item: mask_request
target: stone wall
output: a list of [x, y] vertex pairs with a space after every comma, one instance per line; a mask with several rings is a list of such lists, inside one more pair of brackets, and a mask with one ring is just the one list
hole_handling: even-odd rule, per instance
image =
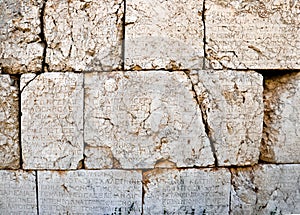
[[0, 214], [94, 214], [107, 215], [136, 214], [273, 214], [300, 214], [300, 1], [274, 0], [270, 1], [224, 0], [181, 1], [177, 0], [162, 1], [158, 0], [1, 0], [0, 8]]

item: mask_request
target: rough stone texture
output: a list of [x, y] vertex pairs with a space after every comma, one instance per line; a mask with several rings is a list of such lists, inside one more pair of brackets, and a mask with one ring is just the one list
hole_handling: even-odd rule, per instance
[[23, 90], [21, 94], [21, 102], [22, 118], [21, 122], [23, 166], [26, 169], [75, 169], [82, 158], [83, 160], [83, 74], [67, 73], [44, 73], [32, 79], [32, 74], [26, 74], [21, 76], [21, 87]]
[[77, 214], [75, 213], [90, 214], [141, 214], [142, 208], [142, 173], [138, 171], [108, 170], [107, 171], [77, 170], [78, 171], [56, 172], [50, 172], [48, 171], [38, 172], [39, 206], [40, 214]]
[[11, 169], [15, 169], [20, 167], [19, 134], [19, 124], [18, 120], [19, 116], [18, 111], [19, 111], [18, 102], [19, 101], [18, 96], [18, 88], [17, 81], [12, 78], [8, 75], [3, 75], [3, 73], [0, 77], [0, 169], [8, 168]]
[[202, 17], [203, 1], [189, 0], [191, 1], [170, 0], [166, 1], [156, 0], [149, 1], [137, 0], [131, 0], [126, 2], [125, 51], [125, 68], [138, 70], [142, 68], [145, 69], [158, 69], [163, 68], [167, 69], [186, 68], [202, 69], [204, 53], [203, 48], [203, 35], [204, 33], [202, 21]]
[[264, 126], [263, 139], [261, 147], [261, 159], [269, 162], [278, 163], [300, 163], [300, 86], [300, 73], [291, 73], [293, 74], [288, 74], [271, 78], [267, 78], [265, 81], [264, 100], [265, 98], [265, 107]]
[[204, 131], [204, 126], [202, 122], [200, 109], [193, 97], [192, 86], [190, 81], [185, 73], [181, 72], [151, 71], [141, 72], [131, 71], [133, 72], [95, 73], [85, 73], [85, 145], [85, 153], [86, 157], [85, 164], [87, 168], [109, 168], [113, 167], [124, 168], [151, 168], [155, 166], [176, 166], [180, 167], [213, 165], [213, 158], [208, 137]]
[[272, 214], [276, 215], [283, 214], [299, 214], [300, 210], [300, 165], [261, 165], [253, 168], [237, 169], [232, 169], [233, 175], [231, 195], [231, 206], [232, 214]]
[[62, 71], [84, 71], [109, 70], [119, 68], [121, 64], [122, 24], [121, 19], [123, 15], [123, 0], [104, 0], [100, 1], [92, 0], [78, 0], [70, 1], [48, 0], [46, 4], [45, 15], [45, 34], [48, 46], [46, 61], [50, 70]]
[[259, 149], [262, 135], [263, 119], [263, 77], [257, 73], [253, 72], [225, 71], [193, 71], [190, 75], [196, 92], [206, 127], [207, 133], [209, 134], [213, 150], [214, 150], [218, 165], [222, 166], [239, 165], [252, 165], [258, 162], [259, 156]]
[[2, 0], [0, 4], [0, 68], [7, 73], [12, 73], [35, 72], [40, 71], [42, 67], [42, 63], [44, 46], [39, 35], [41, 33], [40, 22], [40, 9], [42, 5], [42, 0]]
[[229, 171], [225, 169], [214, 170], [212, 169], [202, 169], [174, 170], [164, 170], [155, 170], [144, 173], [144, 188], [145, 192], [144, 203], [144, 214], [228, 214], [229, 210], [230, 192], [230, 178], [231, 176]]
[[288, 1], [284, 0], [268, 1], [229, 0], [228, 0], [207, 0], [205, 3], [206, 10], [205, 14], [206, 32], [206, 40], [207, 44], [206, 48], [207, 58], [211, 61], [212, 67], [218, 69], [222, 68], [243, 69], [300, 69], [300, 63], [299, 59], [300, 51], [300, 27], [300, 18], [299, 14], [300, 6], [300, 1]]
[[13, 171], [1, 170], [0, 173], [0, 214], [29, 214], [27, 215], [37, 214], [37, 210], [36, 191], [35, 173], [31, 172], [17, 171]]

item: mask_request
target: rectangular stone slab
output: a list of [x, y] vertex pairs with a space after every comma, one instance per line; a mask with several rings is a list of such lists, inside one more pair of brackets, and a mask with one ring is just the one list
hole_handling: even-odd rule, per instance
[[54, 73], [44, 73], [34, 78], [31, 74], [25, 74], [21, 76], [21, 108], [22, 112], [21, 125], [23, 168], [27, 169], [75, 169], [80, 165], [83, 158], [83, 74], [69, 73]]
[[54, 171], [44, 171], [38, 172], [39, 210], [41, 214], [74, 214], [78, 213], [89, 214], [141, 214], [142, 210], [142, 173], [138, 171], [110, 170], [103, 170], [99, 171], [89, 170], [78, 170], [76, 171], [62, 171], [58, 172]]

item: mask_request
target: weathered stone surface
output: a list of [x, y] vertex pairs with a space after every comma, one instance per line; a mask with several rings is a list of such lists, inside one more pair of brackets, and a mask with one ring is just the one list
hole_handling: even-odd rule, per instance
[[21, 104], [22, 116], [21, 120], [23, 167], [26, 169], [75, 169], [82, 158], [83, 160], [83, 74], [67, 73], [44, 73], [32, 79], [32, 74], [26, 74], [21, 76], [21, 87], [23, 90], [21, 94]]
[[145, 192], [144, 201], [144, 214], [228, 214], [229, 210], [230, 192], [230, 178], [231, 176], [228, 170], [224, 169], [220, 169], [216, 170], [212, 169], [204, 169], [172, 170], [164, 170], [160, 169], [147, 172], [144, 173], [144, 188]]
[[300, 184], [300, 165], [261, 165], [254, 168], [232, 169], [233, 175], [231, 195], [231, 214], [279, 214], [299, 214], [300, 210], [300, 200], [299, 196]]
[[1, 170], [0, 173], [0, 214], [37, 214], [36, 188], [35, 176], [35, 172], [13, 171]]
[[108, 170], [95, 171], [77, 170], [78, 171], [54, 172], [46, 171], [38, 172], [39, 210], [41, 214], [75, 214], [79, 212], [83, 214], [141, 214], [142, 208], [142, 173], [138, 171]]
[[253, 72], [225, 71], [195, 71], [190, 74], [199, 101], [207, 131], [210, 137], [213, 150], [214, 150], [218, 165], [222, 166], [237, 165], [252, 165], [258, 162], [259, 156], [259, 149], [262, 135], [263, 119], [263, 85], [262, 87], [263, 78], [260, 74]]
[[214, 163], [209, 141], [204, 129], [202, 122], [200, 109], [193, 97], [192, 86], [187, 76], [182, 72], [151, 71], [141, 72], [131, 71], [133, 72], [91, 73], [85, 74], [85, 146], [85, 153], [86, 157], [85, 164], [87, 168], [109, 168], [113, 167], [132, 168], [152, 168], [156, 165], [161, 166], [176, 166], [180, 167], [193, 166], [208, 166]]
[[203, 36], [204, 32], [202, 22], [202, 17], [203, 1], [192, 0], [187, 2], [178, 0], [170, 0], [166, 1], [154, 0], [150, 1], [136, 0], [126, 1], [125, 50], [125, 68], [138, 70], [142, 68], [145, 69], [158, 69], [162, 68], [169, 69], [179, 68], [183, 69], [202, 69], [204, 53], [203, 50]]
[[206, 9], [205, 13], [206, 33], [206, 38], [207, 44], [206, 49], [207, 57], [211, 62], [213, 68], [255, 69], [300, 69], [300, 64], [299, 58], [300, 52], [300, 27], [300, 18], [299, 14], [300, 6], [300, 1], [288, 1], [284, 0], [268, 1], [229, 0], [228, 0], [206, 0], [205, 5]]
[[123, 0], [115, 0], [113, 1], [107, 0], [98, 1], [84, 0], [64, 1], [56, 0], [48, 0], [46, 4], [45, 15], [45, 34], [48, 46], [46, 60], [50, 70], [63, 71], [72, 71], [109, 70], [119, 68], [121, 64], [122, 24], [121, 19], [123, 15]]
[[19, 112], [18, 101], [19, 101], [18, 96], [18, 90], [17, 81], [12, 78], [8, 75], [3, 75], [3, 73], [0, 77], [0, 169], [8, 168], [13, 169], [19, 168], [20, 164], [19, 133], [19, 123], [18, 121], [19, 117], [18, 110]]
[[300, 86], [300, 73], [295, 73], [266, 79], [265, 82], [265, 88], [264, 92], [265, 102], [264, 130], [263, 135], [263, 139], [261, 147], [261, 159], [269, 162], [280, 163], [300, 163]]
[[44, 47], [39, 34], [41, 33], [40, 22], [40, 9], [42, 5], [42, 0], [1, 0], [0, 5], [0, 66], [4, 72], [10, 73], [35, 72], [40, 71], [42, 67], [43, 51]]

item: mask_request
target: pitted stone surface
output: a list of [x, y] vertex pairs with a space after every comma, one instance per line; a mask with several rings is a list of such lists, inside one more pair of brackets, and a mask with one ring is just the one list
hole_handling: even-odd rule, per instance
[[26, 169], [75, 169], [82, 158], [83, 160], [83, 74], [67, 73], [44, 73], [32, 79], [32, 74], [25, 74], [21, 76], [21, 89], [23, 89], [21, 97], [22, 123], [21, 121], [23, 166]]
[[231, 214], [237, 215], [242, 214], [299, 214], [300, 210], [300, 200], [299, 196], [300, 184], [300, 165], [261, 165], [254, 168], [240, 168], [232, 170], [233, 175], [231, 195]]
[[43, 53], [44, 47], [39, 34], [41, 33], [40, 12], [42, 5], [42, 0], [1, 0], [0, 5], [0, 68], [7, 73], [14, 73], [12, 74], [27, 72], [37, 72], [41, 70], [42, 66]]
[[268, 1], [228, 0], [209, 0], [205, 2], [205, 13], [206, 39], [207, 43], [206, 48], [207, 57], [211, 62], [212, 67], [218, 69], [222, 68], [241, 69], [300, 69], [300, 63], [299, 59], [300, 51], [300, 27], [300, 18], [299, 14], [300, 6], [300, 1], [288, 1], [284, 0]]
[[137, 70], [142, 69], [193, 69], [202, 69], [204, 53], [203, 50], [203, 35], [204, 33], [202, 21], [202, 17], [203, 1], [189, 0], [191, 1], [170, 0], [166, 1], [154, 0], [150, 1], [136, 0], [131, 0], [126, 2], [125, 51], [125, 68]]
[[220, 169], [216, 170], [212, 169], [203, 169], [173, 170], [164, 170], [160, 169], [147, 172], [144, 173], [144, 188], [145, 192], [144, 203], [144, 214], [229, 214], [230, 188], [230, 178], [231, 176], [229, 171], [225, 169]]
[[133, 72], [93, 73], [85, 73], [85, 143], [86, 167], [91, 169], [116, 167], [121, 168], [152, 168], [156, 165], [161, 166], [176, 166], [180, 167], [193, 166], [212, 166], [214, 162], [208, 137], [205, 133], [198, 104], [193, 97], [192, 86], [187, 76], [182, 72], [151, 71], [141, 72], [131, 71]]
[[263, 139], [261, 147], [261, 159], [273, 163], [300, 163], [300, 84], [300, 73], [293, 73], [271, 78], [266, 78], [265, 83], [264, 98], [265, 96], [265, 107], [264, 126]]
[[19, 171], [14, 171], [0, 170], [0, 214], [28, 214], [33, 215], [37, 214], [36, 188], [35, 173], [31, 172]]
[[109, 70], [119, 68], [121, 64], [121, 44], [122, 30], [123, 0], [115, 0], [114, 1], [106, 0], [99, 1], [93, 0], [78, 0], [70, 1], [48, 0], [46, 4], [45, 15], [45, 34], [48, 46], [47, 51], [46, 63], [48, 64], [50, 70], [61, 71], [98, 71]]
[[11, 169], [15, 169], [20, 167], [19, 134], [19, 124], [18, 120], [19, 116], [18, 110], [19, 112], [18, 101], [19, 101], [18, 94], [18, 89], [17, 80], [15, 80], [8, 75], [1, 74], [0, 77], [0, 169], [8, 168]]
[[259, 74], [254, 72], [224, 71], [193, 71], [190, 75], [196, 91], [206, 126], [207, 131], [211, 139], [212, 143], [219, 166], [242, 165], [252, 165], [258, 162], [259, 156], [259, 149], [262, 135], [263, 119], [263, 85], [262, 87], [263, 77]]
[[142, 173], [138, 171], [110, 170], [95, 170], [78, 170], [76, 171], [56, 172], [44, 171], [38, 172], [39, 210], [41, 214], [75, 214], [79, 212], [83, 214], [128, 214], [139, 215], [142, 211]]

